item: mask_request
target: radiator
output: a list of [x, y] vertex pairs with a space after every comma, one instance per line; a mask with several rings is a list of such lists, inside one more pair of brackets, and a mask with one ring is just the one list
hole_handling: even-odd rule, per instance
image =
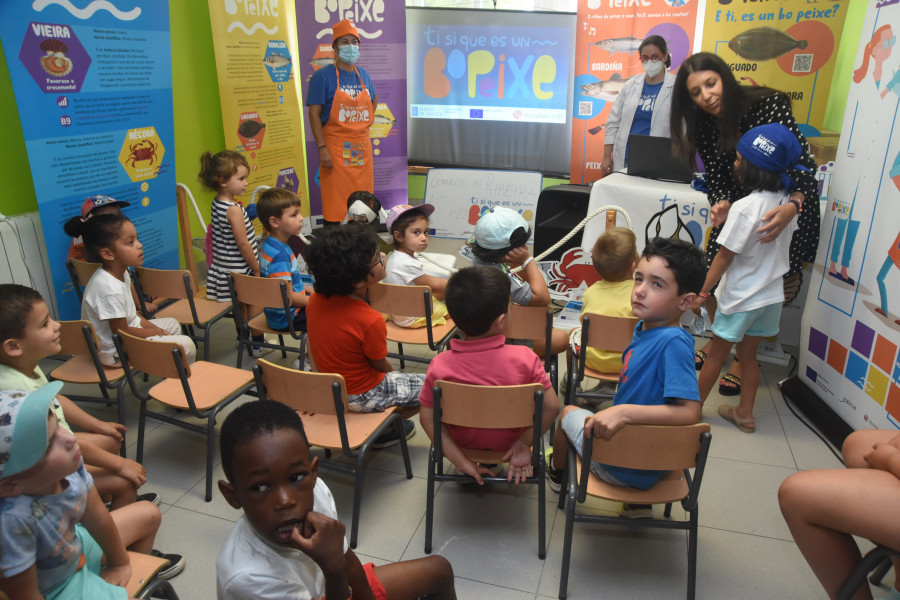
[[38, 211], [10, 217], [0, 216], [0, 283], [16, 283], [33, 288], [39, 292], [46, 302], [52, 316], [56, 319], [58, 314], [44, 238]]

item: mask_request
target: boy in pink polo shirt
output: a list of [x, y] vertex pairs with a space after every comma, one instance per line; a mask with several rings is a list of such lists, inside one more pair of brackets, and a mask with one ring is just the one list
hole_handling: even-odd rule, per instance
[[[545, 388], [541, 428], [545, 434], [559, 413], [559, 402], [539, 357], [526, 346], [506, 345], [504, 334], [509, 313], [510, 289], [508, 277], [500, 270], [481, 265], [460, 270], [448, 280], [444, 303], [464, 339], [451, 341], [449, 350], [438, 354], [430, 363], [420, 397], [420, 422], [430, 439], [434, 439], [432, 386], [439, 380], [478, 385], [515, 385], [539, 383]], [[532, 428], [498, 429], [483, 429], [444, 425], [442, 431], [443, 453], [461, 473], [466, 473], [483, 485], [482, 475], [494, 476], [489, 469], [467, 459], [459, 447], [507, 451], [504, 460], [509, 462], [508, 480], [518, 483], [532, 474], [530, 443], [533, 437]]]

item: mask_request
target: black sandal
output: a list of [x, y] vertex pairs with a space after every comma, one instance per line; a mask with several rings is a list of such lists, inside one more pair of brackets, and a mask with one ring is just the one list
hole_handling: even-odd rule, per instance
[[697, 371], [701, 370], [708, 356], [706, 352], [702, 350], [695, 350], [695, 367]]

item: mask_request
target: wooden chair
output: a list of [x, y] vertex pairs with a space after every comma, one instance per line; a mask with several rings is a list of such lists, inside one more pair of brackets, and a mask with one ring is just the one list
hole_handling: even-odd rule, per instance
[[[141, 311], [146, 317], [147, 313], [144, 294], [157, 298], [171, 299], [174, 301], [152, 315], [156, 318], [176, 318], [191, 339], [203, 343], [203, 360], [209, 361], [209, 339], [212, 327], [232, 310], [232, 305], [209, 300], [200, 295], [189, 270], [163, 270], [138, 267], [135, 270], [134, 284], [140, 297]], [[202, 333], [197, 333], [194, 328]]]
[[[590, 470], [591, 461], [579, 459], [574, 449], [570, 446], [566, 464], [566, 489], [560, 492], [559, 505], [566, 508], [566, 516], [559, 598], [566, 598], [574, 522], [580, 521], [637, 528], [644, 527], [687, 530], [689, 535], [688, 550], [687, 599], [695, 597], [698, 523], [698, 497], [704, 473], [711, 437], [709, 424], [701, 423], [687, 426], [665, 426], [627, 425], [608, 440], [585, 437], [583, 447], [583, 456], [590, 456], [592, 461], [629, 468], [670, 471], [665, 477], [648, 490], [617, 486], [600, 481]], [[627, 519], [616, 516], [603, 516], [595, 514], [578, 514], [577, 507], [585, 502], [587, 495], [632, 504], [665, 504], [664, 519]], [[679, 501], [689, 517], [684, 521], [670, 521], [672, 503]], [[694, 469], [693, 478], [688, 469]]]
[[68, 272], [74, 288], [80, 303], [83, 299], [83, 290], [92, 275], [101, 265], [101, 263], [92, 263], [71, 258], [66, 260], [66, 268]]
[[506, 334], [506, 338], [531, 340], [545, 338], [544, 359], [544, 367], [550, 378], [554, 391], [558, 391], [558, 355], [551, 355], [553, 323], [553, 309], [548, 307], [526, 306], [511, 303]]
[[566, 393], [565, 404], [574, 404], [577, 397], [598, 398], [611, 398], [612, 394], [592, 392], [580, 392], [576, 389], [581, 383], [585, 376], [607, 382], [618, 382], [620, 372], [602, 373], [586, 367], [587, 349], [591, 348], [613, 352], [623, 352], [632, 340], [634, 329], [640, 319], [633, 317], [612, 317], [587, 312], [582, 319], [580, 348], [578, 353], [573, 353], [567, 375], [568, 379]]
[[[237, 368], [242, 367], [244, 346], [246, 346], [250, 356], [254, 345], [281, 350], [282, 357], [287, 357], [287, 351], [299, 353], [301, 368], [306, 354], [306, 332], [294, 330], [291, 304], [288, 292], [288, 283], [285, 279], [256, 277], [231, 272], [229, 287], [232, 300], [232, 311], [238, 330], [238, 339]], [[245, 321], [241, 308], [241, 304], [250, 306], [283, 309], [287, 315], [288, 331], [278, 331], [269, 327], [263, 311]], [[267, 333], [278, 335], [279, 344], [253, 341], [252, 337]], [[295, 340], [301, 341], [299, 347], [284, 344], [284, 336], [287, 332]]]
[[874, 573], [868, 580], [875, 585], [879, 585], [886, 574], [893, 566], [891, 558], [900, 558], [900, 552], [886, 546], [878, 545], [865, 555], [835, 596], [836, 600], [851, 600], [870, 572]]
[[418, 328], [399, 327], [392, 321], [387, 322], [387, 339], [396, 343], [398, 347], [398, 353], [389, 353], [388, 356], [400, 359], [400, 369], [405, 368], [405, 360], [428, 364], [430, 359], [403, 353], [403, 344], [427, 345], [431, 351], [441, 352], [456, 332], [456, 328], [451, 318], [447, 316], [445, 325], [434, 326], [431, 321], [432, 307], [430, 287], [423, 285], [397, 285], [380, 282], [369, 288], [369, 301], [372, 308], [386, 315], [400, 315], [426, 319], [426, 326]]
[[168, 581], [159, 578], [158, 574], [161, 569], [169, 564], [169, 559], [128, 551], [132, 572], [131, 576], [126, 586], [126, 591], [129, 598], [163, 598], [167, 600], [180, 600], [172, 586]]
[[[445, 474], [441, 424], [483, 428], [522, 428], [533, 427], [532, 454], [533, 476], [526, 479], [526, 483], [538, 486], [538, 557], [544, 560], [546, 553], [545, 535], [546, 523], [545, 483], [544, 478], [545, 470], [541, 424], [544, 391], [540, 383], [511, 386], [480, 386], [438, 380], [435, 384], [433, 400], [434, 438], [429, 455], [426, 513], [425, 554], [431, 553], [434, 506], [435, 484], [439, 481], [454, 481], [458, 483], [470, 483], [474, 480], [467, 474]], [[460, 448], [471, 461], [488, 465], [503, 463], [504, 451], [492, 451], [464, 448]], [[504, 476], [483, 477], [484, 482], [510, 484]]]
[[397, 407], [388, 407], [384, 412], [368, 413], [350, 412], [344, 379], [341, 375], [335, 374], [306, 372], [280, 366], [260, 358], [253, 370], [260, 399], [267, 398], [278, 401], [297, 411], [303, 422], [308, 442], [312, 446], [324, 448], [329, 455], [333, 449], [350, 458], [356, 458], [355, 466], [335, 460], [326, 461], [330, 469], [354, 475], [354, 500], [349, 544], [352, 549], [356, 547], [358, 533], [365, 459], [372, 442], [393, 427], [399, 436], [407, 479], [413, 476], [402, 418]]
[[[111, 405], [113, 401], [108, 394], [108, 390], [116, 390], [117, 421], [124, 425], [125, 419], [124, 389], [126, 382], [124, 368], [106, 366], [101, 363], [96, 335], [91, 323], [85, 319], [78, 321], [60, 321], [60, 343], [62, 347], [60, 354], [71, 355], [69, 359], [49, 373], [49, 379], [75, 384], [96, 384], [100, 389], [102, 397], [65, 394], [71, 400], [99, 403]], [[119, 454], [125, 456], [125, 437], [124, 433]]]
[[[212, 497], [212, 468], [216, 417], [221, 410], [253, 386], [253, 374], [247, 371], [204, 361], [188, 364], [182, 348], [178, 343], [142, 339], [121, 331], [113, 336], [114, 342], [132, 392], [140, 401], [139, 427], [136, 460], [142, 463], [145, 426], [148, 415], [161, 421], [207, 435], [206, 478], [206, 489], [205, 500], [210, 501]], [[152, 399], [182, 411], [185, 416], [207, 420], [205, 427], [162, 413], [148, 410], [147, 403]], [[163, 378], [162, 382], [155, 385], [145, 392], [137, 384], [132, 367], [147, 374]]]

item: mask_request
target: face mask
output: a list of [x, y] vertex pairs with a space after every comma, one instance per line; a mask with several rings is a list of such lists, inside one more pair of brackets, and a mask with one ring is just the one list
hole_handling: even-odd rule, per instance
[[647, 77], [651, 78], [655, 77], [663, 70], [664, 66], [663, 61], [648, 61], [642, 64], [644, 70], [647, 76]]
[[359, 47], [354, 45], [346, 45], [340, 47], [338, 55], [341, 60], [346, 63], [350, 64], [354, 64], [358, 60], [359, 56]]

